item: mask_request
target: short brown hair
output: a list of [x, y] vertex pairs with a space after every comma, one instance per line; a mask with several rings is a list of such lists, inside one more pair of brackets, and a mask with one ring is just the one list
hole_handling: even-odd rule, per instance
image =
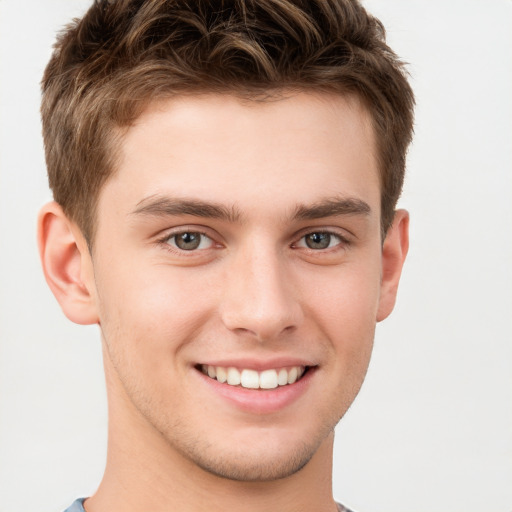
[[382, 232], [386, 232], [393, 219], [395, 206], [403, 184], [406, 151], [412, 137], [414, 98], [402, 64], [386, 43], [383, 25], [354, 0], [96, 0], [82, 19], [76, 20], [59, 36], [42, 81], [42, 121], [50, 188], [68, 217], [77, 223], [91, 246], [93, 240], [95, 209], [100, 189], [115, 168], [121, 128], [130, 126], [151, 101], [179, 94], [210, 92], [230, 93], [261, 100], [285, 90], [330, 92], [357, 95], [365, 104], [371, 115], [376, 136], [378, 161], [380, 169]]

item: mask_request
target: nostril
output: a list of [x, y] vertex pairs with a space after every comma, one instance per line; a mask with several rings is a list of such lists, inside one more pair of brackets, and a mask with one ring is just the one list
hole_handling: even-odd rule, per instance
[[224, 300], [219, 309], [220, 316], [225, 327], [240, 336], [250, 336], [260, 341], [274, 340], [284, 335], [288, 335], [296, 330], [301, 324], [303, 320], [303, 313], [301, 305], [292, 292], [286, 290], [284, 286], [276, 285], [283, 279], [278, 277], [271, 279], [271, 274], [256, 280], [240, 278], [244, 284], [240, 284], [226, 295]]

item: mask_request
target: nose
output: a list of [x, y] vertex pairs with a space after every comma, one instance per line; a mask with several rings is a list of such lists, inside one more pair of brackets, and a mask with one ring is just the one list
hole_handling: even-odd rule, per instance
[[220, 312], [223, 323], [230, 330], [238, 334], [250, 336], [260, 341], [276, 340], [286, 334], [295, 331], [303, 321], [303, 313], [296, 287], [287, 270], [286, 261], [276, 250], [261, 248], [255, 248], [253, 243], [252, 250], [242, 251], [233, 258], [229, 265]]

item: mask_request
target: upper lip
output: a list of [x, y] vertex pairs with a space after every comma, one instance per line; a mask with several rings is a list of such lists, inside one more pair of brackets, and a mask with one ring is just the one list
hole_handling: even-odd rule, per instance
[[311, 359], [306, 359], [294, 357], [277, 357], [279, 358], [265, 359], [246, 358], [206, 360], [196, 363], [199, 365], [203, 365], [227, 368], [232, 367], [242, 369], [250, 369], [258, 371], [262, 371], [270, 369], [275, 369], [287, 367], [302, 366], [306, 367], [317, 366]]

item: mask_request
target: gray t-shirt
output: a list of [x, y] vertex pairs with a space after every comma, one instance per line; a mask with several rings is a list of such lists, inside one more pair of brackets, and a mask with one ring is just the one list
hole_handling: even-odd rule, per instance
[[[80, 498], [75, 501], [71, 506], [64, 511], [65, 512], [85, 512], [83, 505], [83, 501], [84, 502], [86, 498]], [[352, 512], [341, 504], [337, 504], [338, 508], [338, 512]]]

